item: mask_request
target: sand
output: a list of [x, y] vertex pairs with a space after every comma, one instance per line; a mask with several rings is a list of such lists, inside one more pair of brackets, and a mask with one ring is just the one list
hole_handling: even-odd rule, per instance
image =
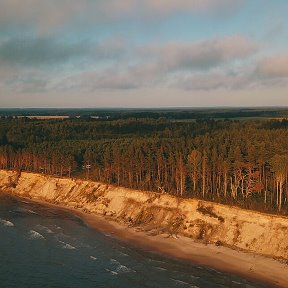
[[57, 205], [39, 200], [32, 200], [29, 198], [24, 198], [26, 200], [66, 211], [71, 213], [81, 218], [87, 226], [100, 232], [110, 235], [114, 238], [134, 247], [145, 251], [155, 253], [172, 259], [191, 263], [214, 269], [222, 272], [229, 273], [240, 276], [245, 279], [251, 280], [257, 283], [265, 284], [269, 287], [288, 287], [288, 265], [278, 260], [259, 255], [212, 244], [205, 244], [183, 236], [171, 237], [166, 234], [161, 234], [155, 235], [150, 232], [141, 231], [142, 227], [129, 227], [124, 223], [117, 222], [111, 219], [91, 213], [86, 213], [78, 209], [61, 205]]
[[166, 193], [158, 193], [113, 186], [104, 183], [67, 178], [59, 178], [33, 173], [22, 172], [20, 176], [14, 171], [8, 171], [0, 170], [0, 186], [2, 190], [17, 196], [43, 200], [51, 203], [64, 205], [102, 216], [109, 216], [116, 221], [125, 222], [129, 224], [145, 226], [146, 230], [170, 233], [172, 235], [181, 235], [193, 239], [200, 239], [212, 244], [221, 242], [223, 246], [249, 252], [288, 260], [288, 217], [266, 214], [227, 205], [223, 205], [198, 199], [182, 199]]
[[[10, 194], [19, 197], [24, 197], [40, 203], [67, 210], [81, 217], [90, 227], [109, 234], [118, 239], [136, 247], [164, 255], [178, 260], [191, 262], [218, 270], [240, 275], [245, 278], [262, 282], [274, 287], [288, 287], [288, 217], [267, 214], [195, 199], [182, 199], [169, 195], [118, 187], [97, 182], [65, 178], [58, 178], [32, 173], [22, 172], [20, 176], [14, 171], [0, 170], [0, 189]], [[221, 241], [222, 246], [215, 246]], [[192, 239], [202, 239], [201, 241]], [[283, 259], [282, 263], [278, 259]]]

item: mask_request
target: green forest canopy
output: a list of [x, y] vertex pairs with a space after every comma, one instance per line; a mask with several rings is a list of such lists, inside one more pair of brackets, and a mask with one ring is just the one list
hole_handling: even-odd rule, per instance
[[181, 197], [191, 197], [224, 203], [261, 211], [288, 214], [288, 120], [252, 120], [248, 121], [201, 119], [187, 122], [181, 121], [172, 121], [166, 118], [141, 118], [99, 120], [87, 118], [55, 120], [41, 120], [0, 118], [0, 168], [36, 172], [61, 176], [81, 177], [131, 188], [172, 194]]

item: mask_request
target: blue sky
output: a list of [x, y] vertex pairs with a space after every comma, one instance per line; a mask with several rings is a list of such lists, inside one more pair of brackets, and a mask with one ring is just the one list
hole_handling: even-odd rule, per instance
[[287, 18], [288, 0], [176, 0], [81, 0], [0, 0], [0, 107], [128, 107], [263, 106], [288, 106], [288, 22]]

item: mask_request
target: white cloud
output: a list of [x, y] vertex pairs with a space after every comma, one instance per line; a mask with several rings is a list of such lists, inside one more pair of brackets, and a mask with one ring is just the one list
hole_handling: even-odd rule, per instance
[[[198, 42], [191, 42], [171, 43], [137, 46], [118, 38], [112, 38], [100, 43], [77, 43], [71, 44], [55, 39], [34, 39], [18, 48], [19, 40], [12, 40], [0, 45], [0, 59], [6, 63], [6, 67], [16, 65], [21, 68], [10, 85], [17, 87], [27, 87], [32, 91], [35, 84], [35, 90], [46, 89], [59, 91], [77, 89], [87, 91], [93, 91], [97, 89], [133, 89], [141, 87], [176, 87], [184, 89], [200, 89], [207, 90], [219, 87], [233, 88], [241, 86], [245, 82], [238, 69], [234, 74], [226, 72], [237, 62], [246, 63], [258, 50], [258, 44], [243, 35], [234, 35], [234, 36], [210, 39]], [[44, 83], [43, 78], [36, 70], [41, 68], [45, 73], [46, 83]], [[32, 69], [33, 73], [25, 71], [25, 66], [27, 71]], [[70, 73], [68, 67], [74, 67]], [[80, 69], [74, 69], [80, 65]]]
[[288, 54], [283, 54], [281, 55], [276, 55], [269, 57], [266, 58], [260, 61], [257, 67], [256, 73], [260, 76], [263, 76], [269, 78], [275, 78], [288, 77]]
[[199, 74], [180, 77], [176, 79], [172, 85], [172, 87], [177, 87], [178, 89], [191, 90], [205, 90], [226, 89], [224, 90], [231, 89], [238, 89], [247, 88], [247, 83], [249, 86], [249, 77], [242, 75], [231, 75], [227, 73], [223, 72], [216, 73], [216, 72], [205, 74]]
[[211, 39], [199, 42], [170, 43], [159, 45], [151, 45], [141, 48], [140, 51], [141, 56], [150, 58], [153, 61], [158, 62], [159, 68], [164, 71], [191, 70], [207, 69], [232, 61], [244, 59], [254, 54], [258, 49], [258, 45], [253, 40], [241, 35], [234, 35], [234, 36]]
[[37, 37], [13, 38], [0, 42], [0, 60], [3, 64], [21, 66], [37, 66], [48, 67], [55, 66], [62, 67], [62, 64], [70, 62], [78, 64], [80, 61], [89, 63], [93, 62], [97, 63], [110, 60], [116, 61], [127, 56], [127, 54], [131, 52], [130, 47], [127, 42], [120, 38], [111, 38], [101, 42], [97, 43], [86, 41], [70, 41], [64, 38], [58, 37], [45, 37]]
[[125, 90], [129, 89], [170, 87], [184, 90], [251, 89], [265, 87], [282, 87], [287, 86], [288, 78], [288, 55], [276, 55], [258, 60], [254, 56], [258, 53], [259, 45], [250, 38], [240, 35], [203, 40], [199, 42], [181, 42], [144, 45], [140, 47], [135, 45], [120, 38], [111, 38], [99, 43], [77, 43], [71, 44], [55, 39], [34, 39], [30, 42], [22, 44], [17, 39], [4, 42], [0, 45], [1, 78], [0, 83], [2, 87], [8, 87], [12, 90], [19, 91], [67, 91], [72, 90], [89, 92], [99, 89]]

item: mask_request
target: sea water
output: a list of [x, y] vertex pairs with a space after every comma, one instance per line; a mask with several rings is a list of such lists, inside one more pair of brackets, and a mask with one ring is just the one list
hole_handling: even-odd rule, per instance
[[77, 217], [64, 211], [14, 198], [0, 194], [0, 288], [13, 287], [26, 288], [41, 287], [78, 288], [103, 287], [107, 288], [112, 287], [126, 288], [149, 287], [205, 288], [214, 287], [269, 287], [264, 285], [256, 284], [238, 277], [195, 265], [182, 263], [128, 246], [108, 235], [102, 234], [88, 227]]

